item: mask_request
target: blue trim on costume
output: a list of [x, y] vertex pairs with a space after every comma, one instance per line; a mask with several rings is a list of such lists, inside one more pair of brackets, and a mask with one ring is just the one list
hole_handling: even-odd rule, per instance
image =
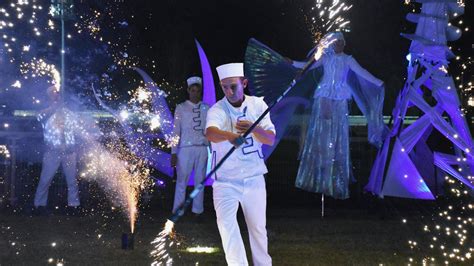
[[204, 136], [204, 128], [202, 127], [201, 112], [201, 104], [199, 104], [198, 107], [192, 109], [194, 114], [196, 114], [196, 116], [193, 116], [193, 121], [194, 123], [193, 130], [198, 131], [200, 131]]
[[258, 148], [253, 149], [255, 150], [247, 151], [250, 148], [254, 147], [254, 142], [253, 137], [247, 137], [246, 139], [248, 143], [248, 145], [244, 146], [242, 149], [243, 154], [246, 155], [251, 154], [256, 152], [258, 154], [259, 158], [263, 159], [264, 157], [263, 155]]

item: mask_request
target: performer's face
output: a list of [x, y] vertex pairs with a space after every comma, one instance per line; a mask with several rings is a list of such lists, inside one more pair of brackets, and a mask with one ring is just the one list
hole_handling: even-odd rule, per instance
[[201, 85], [195, 84], [194, 84], [189, 87], [188, 86], [187, 92], [188, 90], [189, 99], [193, 102], [197, 102], [201, 100], [202, 96], [202, 89]]
[[342, 40], [338, 40], [336, 41], [332, 44], [333, 46], [334, 52], [337, 53], [342, 53], [344, 49], [345, 45], [345, 42]]
[[60, 93], [59, 92], [56, 88], [52, 87], [50, 87], [47, 92], [49, 99], [51, 102], [55, 102], [59, 101], [60, 97]]
[[222, 80], [221, 81], [221, 86], [224, 93], [227, 99], [230, 103], [238, 103], [242, 101], [243, 101], [244, 88], [247, 86], [248, 80], [244, 78], [238, 77], [229, 77], [231, 78], [226, 78]]

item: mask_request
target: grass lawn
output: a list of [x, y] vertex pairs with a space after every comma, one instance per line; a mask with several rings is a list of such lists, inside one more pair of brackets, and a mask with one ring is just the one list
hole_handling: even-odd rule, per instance
[[[269, 251], [276, 265], [407, 265], [410, 251], [407, 242], [414, 232], [419, 230], [401, 223], [399, 217], [380, 219], [377, 215], [369, 214], [365, 210], [337, 209], [328, 209], [326, 218], [321, 218], [319, 209], [311, 207], [288, 207], [269, 208], [267, 225], [269, 238]], [[127, 220], [119, 213], [91, 214], [81, 217], [71, 217], [59, 214], [53, 214], [47, 217], [34, 217], [5, 211], [0, 216], [0, 265], [54, 265], [47, 260], [52, 259], [55, 264], [59, 259], [66, 265], [149, 265], [152, 261], [149, 255], [152, 248], [151, 241], [161, 230], [166, 217], [166, 213], [146, 210], [141, 213], [137, 227], [134, 250], [120, 250], [121, 233], [128, 230]], [[176, 230], [179, 246], [169, 250], [175, 265], [215, 265], [226, 265], [215, 220], [214, 210], [206, 212], [200, 223], [195, 223], [192, 216], [186, 215], [176, 226]], [[199, 254], [186, 252], [186, 247], [198, 246], [219, 247], [219, 252], [209, 254]], [[247, 232], [239, 213], [242, 234], [249, 254]]]

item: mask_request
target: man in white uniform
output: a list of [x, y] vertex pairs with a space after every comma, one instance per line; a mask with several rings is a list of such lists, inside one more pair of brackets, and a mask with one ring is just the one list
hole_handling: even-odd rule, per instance
[[[177, 178], [173, 208], [173, 214], [185, 200], [186, 190], [190, 175], [194, 168], [194, 184], [198, 184], [205, 178], [208, 156], [208, 149], [209, 143], [204, 134], [207, 113], [210, 107], [201, 101], [202, 97], [202, 81], [200, 77], [191, 77], [187, 79], [189, 100], [177, 105], [174, 117], [174, 125], [173, 136], [179, 137], [179, 141], [177, 145], [172, 147], [171, 165], [176, 168], [177, 174]], [[203, 205], [204, 191], [201, 191], [193, 201], [192, 212], [197, 215], [203, 213], [204, 209]]]
[[214, 165], [230, 150], [233, 145], [237, 147], [231, 156], [226, 160], [213, 177], [215, 181], [213, 185], [213, 197], [219, 230], [228, 265], [248, 265], [245, 249], [237, 221], [237, 212], [240, 205], [244, 214], [248, 230], [254, 265], [271, 265], [272, 261], [268, 253], [268, 243], [266, 227], [266, 192], [264, 176], [267, 172], [262, 153], [262, 144], [273, 145], [275, 138], [275, 128], [268, 114], [244, 141], [241, 136], [267, 108], [264, 98], [245, 95], [243, 91], [249, 82], [244, 76], [243, 63], [232, 63], [220, 66], [217, 69], [220, 81], [225, 97], [212, 106], [207, 115], [206, 135], [212, 145], [212, 161]]
[[66, 178], [68, 189], [68, 207], [73, 210], [80, 206], [78, 184], [76, 178], [77, 171], [76, 166], [77, 132], [79, 129], [77, 116], [63, 105], [59, 91], [54, 85], [47, 89], [47, 93], [51, 104], [50, 107], [40, 112], [38, 119], [43, 125], [45, 148], [40, 179], [36, 192], [34, 200], [34, 206], [40, 213], [45, 211], [47, 203], [49, 187], [54, 176], [60, 165], [61, 165]]

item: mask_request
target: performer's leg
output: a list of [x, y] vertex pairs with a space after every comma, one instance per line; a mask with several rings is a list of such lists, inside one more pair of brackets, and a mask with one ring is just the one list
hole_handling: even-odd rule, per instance
[[192, 158], [193, 154], [193, 148], [180, 148], [177, 154], [177, 167], [176, 165], [177, 177], [176, 184], [174, 201], [173, 206], [173, 214], [185, 200], [187, 184], [191, 173], [192, 172], [193, 162]]
[[240, 232], [239, 226], [237, 220], [237, 212], [240, 200], [242, 196], [242, 189], [237, 186], [219, 181], [215, 181], [213, 185], [213, 194], [214, 206], [216, 213], [217, 223], [223, 246], [226, 258], [227, 264], [232, 266], [237, 265], [248, 265], [244, 244]]
[[77, 174], [77, 156], [75, 152], [67, 154], [64, 154], [62, 158], [62, 168], [65, 175], [68, 188], [68, 206], [72, 207], [76, 207], [80, 205], [78, 185], [78, 182], [76, 178]]
[[348, 105], [346, 100], [335, 102], [335, 105], [340, 113], [335, 114], [333, 121], [334, 121], [331, 132], [332, 132], [331, 137], [332, 135], [331, 143], [334, 143], [334, 149], [330, 150], [333, 160], [331, 170], [331, 177], [328, 189], [333, 197], [337, 199], [345, 199], [349, 197], [350, 172], [349, 126]]
[[266, 265], [272, 265], [272, 260], [268, 253], [268, 243], [266, 227], [266, 194], [265, 181], [263, 176], [258, 176], [258, 177], [246, 180], [244, 184], [244, 192], [242, 204], [242, 207], [249, 233], [249, 237], [251, 246], [253, 263], [257, 266]]
[[[208, 148], [204, 146], [195, 148], [195, 155], [194, 174], [195, 172], [194, 178], [194, 182], [195, 186], [201, 182], [205, 178], [207, 166], [208, 152]], [[204, 190], [202, 190], [193, 200], [192, 212], [198, 214], [202, 213], [204, 210], [203, 202], [204, 198]]]
[[42, 206], [46, 206], [47, 204], [49, 186], [60, 164], [60, 156], [59, 152], [51, 151], [46, 151], [43, 156], [42, 168], [41, 172], [40, 179], [36, 192], [34, 200], [34, 206], [37, 207]]
[[336, 112], [339, 110], [334, 110], [333, 107], [333, 103], [332, 105], [333, 100], [329, 98], [324, 97], [320, 97], [321, 110], [320, 115], [321, 113], [321, 118], [326, 119], [332, 119], [334, 112]]

